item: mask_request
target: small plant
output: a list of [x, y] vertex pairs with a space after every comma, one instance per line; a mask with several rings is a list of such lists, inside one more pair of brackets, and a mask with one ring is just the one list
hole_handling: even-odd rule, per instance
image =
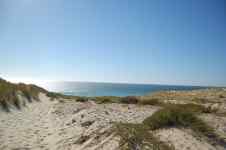
[[4, 111], [9, 112], [10, 111], [9, 108], [8, 104], [5, 100], [1, 100], [0, 103], [0, 104]]
[[25, 98], [29, 101], [27, 102], [32, 102], [32, 98], [29, 92], [30, 91], [24, 90], [22, 90], [22, 92], [24, 96], [25, 97], [27, 97]]
[[13, 104], [15, 105], [17, 109], [21, 109], [20, 101], [19, 100], [17, 96], [18, 95], [14, 95], [13, 100]]
[[198, 97], [196, 97], [192, 99], [192, 101], [200, 103], [206, 103], [207, 101], [207, 99]]
[[[22, 93], [30, 103], [33, 99], [38, 101], [39, 99], [38, 95], [40, 91], [45, 93], [47, 92], [43, 89], [39, 87], [34, 85], [18, 84], [14, 84], [6, 81], [2, 79], [0, 79], [0, 104], [5, 111], [10, 111], [9, 109], [10, 105], [14, 105], [16, 108], [20, 109], [21, 107], [21, 103], [19, 98], [18, 97], [18, 93]], [[22, 105], [23, 107], [23, 102]]]
[[110, 96], [103, 96], [99, 97], [94, 97], [93, 99], [96, 103], [100, 104], [111, 103], [119, 103], [120, 101], [120, 97]]
[[58, 93], [52, 92], [48, 92], [46, 95], [49, 97], [54, 98], [58, 98], [62, 96], [64, 96]]
[[220, 93], [219, 98], [225, 98], [225, 96], [221, 94]]
[[144, 105], [160, 105], [161, 104], [158, 98], [149, 98], [151, 99], [147, 99], [141, 100], [140, 99], [139, 104]]
[[123, 150], [151, 150], [149, 149], [156, 150], [173, 150], [174, 148], [167, 145], [161, 142], [156, 138], [154, 137], [147, 126], [143, 124], [119, 123], [115, 126], [116, 135], [117, 135], [120, 137], [119, 148]]
[[133, 96], [129, 96], [121, 98], [121, 102], [127, 104], [137, 104], [139, 100], [137, 97]]
[[33, 102], [31, 101], [34, 100], [39, 101], [39, 96], [38, 96], [40, 92], [47, 93], [45, 90], [34, 85], [28, 85], [21, 83], [17, 85], [16, 86], [18, 91], [21, 91], [26, 98], [27, 98], [29, 102]]
[[179, 126], [183, 127], [190, 128], [197, 133], [199, 134], [197, 135], [201, 135], [209, 137], [216, 137], [216, 134], [215, 134], [213, 129], [200, 119], [197, 117], [196, 117], [194, 112], [188, 109], [183, 108], [178, 105], [174, 105], [172, 106], [168, 106], [156, 112], [151, 116], [145, 119], [143, 122], [145, 124], [151, 128], [153, 130], [166, 127], [175, 127]]
[[177, 105], [172, 105], [173, 107], [182, 109], [183, 110], [186, 112], [199, 113], [205, 113], [206, 108], [204, 106], [196, 104], [179, 104]]
[[74, 143], [78, 144], [82, 144], [86, 142], [90, 137], [88, 136], [82, 135], [84, 136], [82, 136]]
[[78, 102], [87, 102], [88, 100], [88, 98], [86, 97], [79, 97], [75, 100]]

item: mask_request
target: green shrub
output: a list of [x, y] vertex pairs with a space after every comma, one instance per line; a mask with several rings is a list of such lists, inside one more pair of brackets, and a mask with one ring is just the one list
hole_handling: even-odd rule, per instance
[[13, 98], [13, 102], [14, 106], [18, 109], [21, 109], [20, 101], [19, 100], [16, 94]]
[[5, 100], [1, 100], [0, 103], [1, 106], [4, 111], [9, 112], [10, 111], [9, 108], [8, 104]]
[[116, 136], [117, 134], [120, 138], [120, 143], [119, 141], [120, 149], [125, 150], [151, 150], [149, 149], [156, 150], [173, 150], [174, 148], [167, 145], [159, 141], [158, 139], [154, 137], [147, 126], [143, 124], [139, 124], [123, 123], [119, 123], [115, 125]]
[[21, 91], [26, 98], [27, 98], [29, 102], [33, 102], [31, 101], [34, 100], [39, 101], [39, 94], [40, 92], [44, 92], [46, 93], [43, 89], [38, 87], [34, 85], [28, 85], [21, 83], [17, 85], [15, 86], [17, 86], [17, 90]]
[[109, 98], [103, 97], [99, 97], [95, 99], [95, 102], [99, 104], [108, 103], [112, 103], [113, 101]]
[[137, 97], [133, 96], [129, 96], [121, 98], [121, 102], [127, 104], [137, 104], [139, 100], [138, 99]]
[[49, 97], [54, 98], [58, 98], [64, 96], [62, 94], [53, 92], [48, 92], [46, 95]]
[[91, 98], [93, 100], [97, 103], [99, 104], [112, 103], [119, 103], [120, 101], [120, 97], [110, 96], [103, 96], [99, 97], [94, 97], [93, 99]]
[[88, 98], [86, 97], [79, 97], [75, 100], [78, 102], [87, 102], [88, 100]]
[[38, 101], [39, 99], [38, 95], [40, 91], [41, 92], [46, 92], [45, 90], [39, 87], [34, 85], [18, 84], [14, 84], [6, 81], [2, 79], [0, 79], [0, 104], [4, 110], [9, 111], [9, 105], [13, 105], [17, 108], [19, 109], [21, 108], [21, 104], [19, 98], [17, 97], [17, 93], [19, 93], [19, 90], [31, 103], [32, 99], [33, 99]]
[[159, 100], [160, 99], [155, 98], [152, 98], [148, 99], [144, 99], [139, 101], [139, 104], [144, 105], [160, 105], [161, 104]]
[[174, 107], [179, 108], [185, 111], [186, 112], [198, 113], [202, 113], [206, 111], [205, 110], [206, 108], [204, 106], [195, 104], [177, 104], [179, 105], [175, 105]]
[[184, 108], [179, 105], [175, 105], [171, 106], [168, 106], [156, 112], [151, 116], [145, 119], [143, 122], [145, 124], [151, 128], [153, 130], [166, 127], [173, 127], [177, 126], [186, 127], [193, 129], [196, 133], [201, 133], [199, 134], [207, 136], [209, 137], [211, 135], [215, 135], [212, 128], [210, 127], [197, 117], [196, 118], [195, 113], [187, 108], [187, 109]]
[[219, 98], [225, 98], [225, 96], [221, 94], [220, 96], [219, 94]]
[[30, 102], [32, 102], [32, 97], [29, 92], [30, 91], [24, 90], [22, 90], [23, 96], [27, 98], [26, 99]]
[[207, 99], [198, 97], [196, 97], [192, 99], [192, 101], [200, 103], [206, 103], [207, 101]]

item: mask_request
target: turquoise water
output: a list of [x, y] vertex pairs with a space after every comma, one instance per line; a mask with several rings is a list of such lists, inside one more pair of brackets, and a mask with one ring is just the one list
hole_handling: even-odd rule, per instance
[[135, 96], [145, 95], [153, 92], [165, 90], [184, 90], [199, 89], [204, 87], [192, 86], [185, 86], [165, 85], [144, 84], [128, 84], [108, 83], [101, 83], [81, 82], [56, 82], [54, 83], [49, 83], [44, 85], [44, 88], [54, 92], [59, 92], [67, 95], [82, 96], [130, 96], [134, 95]]

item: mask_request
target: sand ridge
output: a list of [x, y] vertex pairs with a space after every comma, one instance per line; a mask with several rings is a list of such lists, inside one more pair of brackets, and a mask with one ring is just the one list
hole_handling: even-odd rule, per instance
[[[44, 94], [39, 95], [41, 101], [31, 103], [21, 110], [13, 110], [9, 113], [0, 112], [0, 150], [118, 150], [118, 144], [119, 138], [115, 136], [115, 134], [109, 130], [112, 126], [114, 122], [135, 123], [141, 123], [146, 118], [151, 115], [161, 107], [147, 105], [143, 106], [134, 104], [118, 104], [114, 103], [108, 104], [97, 104], [93, 101], [83, 102], [68, 101], [62, 102], [64, 100], [56, 100], [52, 101]], [[224, 148], [217, 148], [210, 145], [207, 141], [198, 139], [184, 129], [176, 128], [172, 128], [168, 129], [161, 129], [155, 132], [156, 137], [159, 137], [160, 140], [174, 146], [176, 150], [190, 150], [194, 149], [207, 150], [207, 149], [214, 150], [218, 149], [222, 150]]]

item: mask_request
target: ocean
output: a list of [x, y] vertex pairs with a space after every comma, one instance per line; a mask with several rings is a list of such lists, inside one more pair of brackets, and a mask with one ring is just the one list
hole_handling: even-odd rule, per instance
[[66, 95], [81, 96], [138, 96], [150, 94], [150, 93], [158, 91], [171, 90], [185, 90], [200, 89], [205, 87], [195, 86], [188, 86], [168, 85], [147, 84], [131, 84], [111, 83], [104, 83], [84, 82], [50, 82], [52, 83], [47, 83], [42, 85], [42, 88], [43, 87], [50, 91], [54, 92], [58, 92]]

